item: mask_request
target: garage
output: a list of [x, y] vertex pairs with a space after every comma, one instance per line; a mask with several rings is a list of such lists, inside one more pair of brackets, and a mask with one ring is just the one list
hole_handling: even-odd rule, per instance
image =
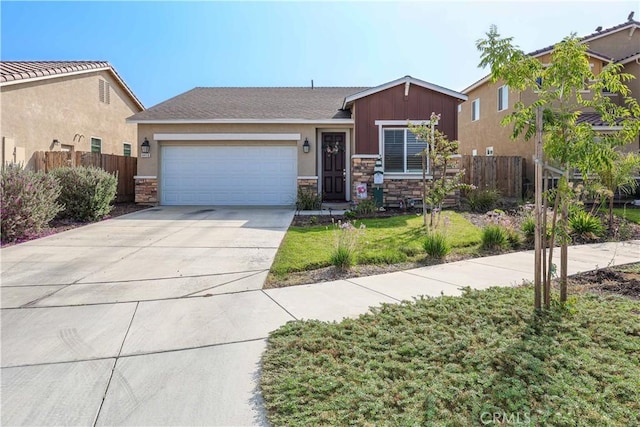
[[295, 204], [297, 182], [297, 153], [296, 146], [286, 145], [257, 146], [193, 145], [170, 145], [161, 147], [161, 164], [160, 189], [161, 205], [264, 205], [281, 206]]

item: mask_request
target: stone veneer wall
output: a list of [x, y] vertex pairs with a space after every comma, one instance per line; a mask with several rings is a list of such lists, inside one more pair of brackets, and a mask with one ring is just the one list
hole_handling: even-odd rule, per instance
[[135, 178], [135, 203], [146, 204], [158, 204], [158, 184], [156, 178]]
[[318, 194], [318, 178], [298, 178], [297, 183], [298, 189], [299, 189], [317, 196]]
[[[398, 207], [401, 199], [421, 199], [422, 195], [422, 179], [390, 179], [385, 177], [383, 185], [383, 205], [387, 207]], [[360, 183], [366, 183], [369, 198], [373, 198], [373, 175], [375, 163], [375, 159], [363, 158], [352, 158], [352, 193], [356, 202], [356, 186]], [[457, 206], [459, 203], [459, 190], [452, 194], [444, 201], [444, 206]], [[448, 169], [446, 174], [453, 174], [457, 173], [457, 169]]]

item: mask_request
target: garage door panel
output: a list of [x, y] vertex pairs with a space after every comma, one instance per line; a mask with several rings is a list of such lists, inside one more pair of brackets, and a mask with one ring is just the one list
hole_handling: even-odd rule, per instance
[[297, 167], [297, 147], [288, 146], [250, 147], [228, 146], [164, 146], [162, 150], [161, 173], [161, 190], [162, 204], [177, 205], [290, 205], [295, 202]]

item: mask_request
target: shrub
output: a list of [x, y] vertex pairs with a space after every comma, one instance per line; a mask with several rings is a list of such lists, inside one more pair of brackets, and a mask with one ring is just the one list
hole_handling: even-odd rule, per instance
[[499, 191], [492, 189], [486, 189], [482, 190], [476, 189], [470, 191], [467, 196], [467, 202], [471, 211], [478, 212], [486, 212], [494, 209], [497, 205], [501, 197]]
[[426, 253], [430, 256], [436, 258], [443, 258], [449, 253], [451, 249], [449, 245], [445, 235], [438, 231], [428, 232], [425, 242], [423, 243], [423, 247]]
[[298, 188], [296, 203], [296, 210], [317, 210], [321, 208], [322, 201], [320, 196], [314, 193], [307, 191], [303, 190], [302, 188]]
[[8, 165], [2, 170], [0, 187], [1, 237], [3, 242], [10, 242], [36, 234], [48, 225], [51, 220], [55, 217], [62, 208], [57, 202], [60, 191], [60, 187], [54, 176], [42, 173], [23, 170], [21, 166], [15, 165]]
[[573, 234], [577, 235], [584, 239], [595, 240], [604, 234], [604, 228], [602, 225], [600, 218], [582, 210], [573, 212], [575, 213], [569, 216], [569, 224]]
[[358, 229], [350, 221], [344, 222], [338, 221], [338, 223], [334, 225], [335, 246], [331, 253], [330, 260], [331, 264], [340, 269], [348, 269], [354, 264], [355, 258], [355, 252], [358, 240], [361, 234], [364, 233], [364, 223]]
[[535, 233], [535, 217], [531, 216], [527, 216], [523, 221], [521, 225], [521, 230], [528, 241], [534, 241]]
[[374, 213], [376, 210], [376, 205], [374, 201], [370, 199], [364, 199], [366, 200], [362, 200], [356, 205], [355, 212], [358, 216], [366, 215], [370, 215]]
[[492, 250], [503, 249], [509, 246], [509, 239], [507, 230], [505, 228], [498, 225], [489, 225], [484, 228], [482, 232], [481, 243], [481, 248], [487, 250]]
[[507, 235], [507, 239], [508, 243], [513, 249], [517, 249], [521, 247], [523, 243], [523, 239], [521, 234], [516, 230], [513, 228], [508, 228], [506, 229]]
[[104, 218], [112, 209], [111, 203], [115, 199], [117, 188], [117, 177], [101, 169], [93, 167], [80, 167], [70, 168], [66, 167], [54, 170], [52, 174], [56, 176], [62, 188], [59, 201], [66, 206], [61, 216], [78, 221], [95, 221]]

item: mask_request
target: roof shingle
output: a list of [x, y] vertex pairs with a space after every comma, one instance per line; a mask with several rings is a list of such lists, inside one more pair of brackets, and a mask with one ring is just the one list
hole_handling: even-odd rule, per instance
[[369, 88], [362, 87], [215, 87], [197, 87], [128, 118], [129, 121], [166, 120], [190, 121], [205, 120], [312, 120], [351, 119], [351, 111], [341, 110], [343, 100], [347, 96]]

